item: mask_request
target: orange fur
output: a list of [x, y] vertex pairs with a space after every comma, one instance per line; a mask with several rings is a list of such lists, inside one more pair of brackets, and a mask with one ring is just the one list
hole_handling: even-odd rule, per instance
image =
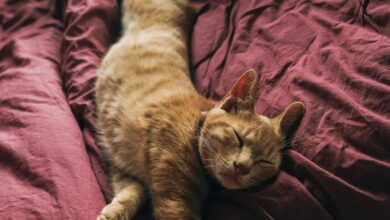
[[197, 93], [190, 80], [189, 76], [187, 43], [189, 12], [188, 0], [124, 0], [123, 5], [124, 14], [123, 21], [124, 34], [105, 56], [98, 74], [96, 87], [97, 123], [100, 140], [111, 162], [111, 180], [115, 198], [99, 214], [98, 219], [128, 219], [134, 216], [144, 200], [146, 190], [150, 193], [156, 219], [199, 219], [202, 202], [208, 191], [208, 186], [202, 166], [226, 188], [233, 189], [250, 187], [265, 179], [277, 174], [281, 158], [279, 149], [286, 129], [303, 114], [303, 104], [295, 103], [277, 118], [271, 119], [255, 114], [254, 104], [256, 100], [258, 80], [256, 72], [251, 70], [244, 74], [216, 107]]

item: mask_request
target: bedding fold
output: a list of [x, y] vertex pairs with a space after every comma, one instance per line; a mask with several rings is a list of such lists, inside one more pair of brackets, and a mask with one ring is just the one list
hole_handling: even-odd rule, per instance
[[[279, 207], [258, 203], [258, 209], [266, 211], [268, 217], [278, 219], [292, 219], [303, 218], [293, 215], [300, 207], [306, 210], [302, 216], [306, 219], [312, 219], [319, 215], [336, 219], [388, 219], [390, 216], [387, 210], [390, 205], [390, 164], [389, 149], [390, 119], [390, 78], [389, 41], [390, 20], [384, 17], [390, 17], [390, 4], [384, 1], [370, 1], [365, 7], [368, 14], [361, 18], [362, 6], [359, 1], [252, 1], [195, 1], [199, 16], [195, 23], [192, 40], [192, 69], [195, 85], [202, 94], [214, 99], [220, 99], [241, 73], [251, 68], [255, 68], [261, 77], [259, 99], [257, 105], [258, 112], [271, 117], [277, 115], [285, 106], [298, 99], [306, 105], [306, 112], [296, 133], [289, 140], [292, 149], [287, 152], [281, 175], [285, 180], [290, 182], [295, 191], [285, 189], [277, 185], [277, 181], [269, 187], [277, 191], [284, 196], [279, 198], [272, 194], [264, 195], [271, 200], [284, 201], [307, 193], [311, 196], [309, 200], [298, 199], [294, 201], [300, 203], [298, 208], [276, 211]], [[245, 201], [249, 198], [240, 193], [238, 197], [227, 197], [213, 202], [221, 208], [231, 200]], [[266, 193], [268, 189], [253, 192], [254, 195]], [[318, 204], [317, 209], [309, 209], [309, 204]], [[287, 203], [279, 205], [287, 207], [292, 204]]]
[[1, 178], [0, 197], [0, 219], [94, 219], [97, 213], [105, 202], [101, 195], [101, 190], [91, 167], [82, 132], [70, 108], [63, 91], [63, 82], [59, 72], [62, 58], [61, 47], [63, 40], [63, 24], [56, 18], [54, 1], [1, 1], [0, 58], [0, 174]]
[[[273, 1], [192, 0], [196, 15], [191, 38], [191, 72], [194, 85], [201, 94], [213, 100], [220, 100], [244, 70], [255, 68], [260, 76], [260, 90], [257, 111], [270, 117], [275, 116], [293, 101], [300, 100], [306, 105], [306, 112], [300, 124], [288, 140], [291, 149], [285, 152], [281, 171], [278, 177], [258, 188], [240, 191], [226, 191], [215, 185], [202, 210], [204, 219], [390, 219], [390, 157], [389, 152], [390, 132], [390, 3], [384, 0], [358, 1], [350, 0]], [[107, 175], [105, 162], [95, 137], [94, 103], [93, 99], [94, 83], [100, 61], [119, 34], [119, 6], [116, 0], [18, 1], [3, 1], [0, 7], [0, 219], [95, 219], [97, 214], [112, 197]], [[142, 210], [137, 219], [151, 219], [148, 208]]]

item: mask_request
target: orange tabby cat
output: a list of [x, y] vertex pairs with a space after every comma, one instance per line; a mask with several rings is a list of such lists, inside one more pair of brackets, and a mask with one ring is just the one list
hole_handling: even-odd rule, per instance
[[124, 34], [120, 40], [113, 46], [105, 57], [99, 71], [96, 89], [96, 101], [98, 108], [98, 129], [102, 143], [111, 163], [111, 181], [115, 196], [110, 204], [103, 208], [97, 219], [131, 219], [136, 213], [146, 196], [150, 194], [156, 219], [200, 219], [201, 203], [208, 191], [208, 186], [205, 176], [205, 170], [223, 186], [229, 189], [240, 189], [250, 187], [277, 174], [281, 159], [280, 149], [283, 138], [290, 127], [304, 112], [303, 104], [295, 102], [276, 118], [271, 119], [256, 114], [254, 107], [258, 90], [258, 76], [254, 70], [246, 71], [222, 100], [215, 107], [197, 93], [190, 80], [187, 55], [188, 1], [184, 0], [123, 0], [123, 21]]

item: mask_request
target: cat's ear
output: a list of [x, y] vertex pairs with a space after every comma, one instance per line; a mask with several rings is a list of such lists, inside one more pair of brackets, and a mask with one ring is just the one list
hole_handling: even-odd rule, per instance
[[254, 111], [254, 108], [257, 97], [259, 77], [255, 70], [251, 69], [241, 75], [237, 81], [224, 97], [220, 103], [217, 107], [218, 107], [228, 112], [240, 110], [247, 110]]
[[208, 111], [202, 111], [200, 114], [198, 126], [201, 127], [202, 127], [207, 116]]
[[288, 106], [281, 114], [276, 117], [272, 119], [272, 124], [274, 124], [276, 131], [281, 135], [286, 137], [287, 133], [293, 126], [303, 115], [305, 111], [304, 103], [300, 102], [294, 102]]

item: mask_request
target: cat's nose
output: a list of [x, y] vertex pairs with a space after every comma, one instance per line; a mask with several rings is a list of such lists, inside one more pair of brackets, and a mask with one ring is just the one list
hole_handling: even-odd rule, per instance
[[249, 168], [242, 164], [238, 162], [234, 161], [233, 163], [235, 171], [236, 174], [242, 176], [240, 175], [245, 175], [249, 173], [250, 169], [249, 171]]

